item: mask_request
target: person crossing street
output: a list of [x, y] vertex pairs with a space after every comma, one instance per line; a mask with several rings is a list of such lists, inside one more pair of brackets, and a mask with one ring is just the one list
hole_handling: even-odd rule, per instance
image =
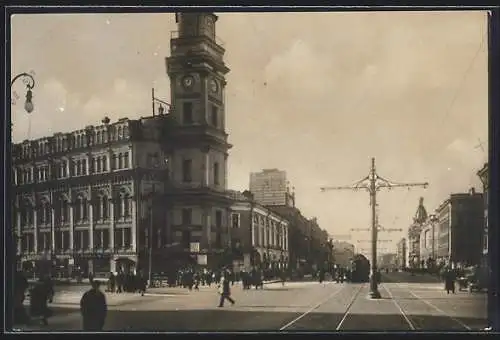
[[220, 291], [220, 302], [218, 306], [220, 308], [224, 306], [224, 301], [227, 299], [234, 306], [235, 302], [231, 297], [230, 284], [230, 280], [228, 276], [228, 272], [223, 275], [221, 282], [222, 281], [219, 285]]

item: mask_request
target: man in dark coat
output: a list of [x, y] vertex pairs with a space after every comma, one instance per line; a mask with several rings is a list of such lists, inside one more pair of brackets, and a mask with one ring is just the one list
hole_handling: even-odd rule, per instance
[[92, 288], [84, 294], [80, 302], [80, 306], [82, 317], [82, 323], [84, 331], [102, 331], [104, 326], [107, 312], [107, 306], [105, 294], [99, 290], [100, 282], [95, 279], [92, 283]]
[[221, 290], [220, 295], [220, 302], [218, 307], [223, 307], [224, 305], [224, 301], [227, 299], [233, 306], [236, 302], [231, 298], [230, 283], [229, 275], [227, 274], [222, 277], [222, 281], [220, 285]]
[[47, 282], [47, 278], [40, 278], [33, 288], [30, 295], [30, 315], [33, 317], [39, 317], [43, 325], [48, 325], [48, 319], [51, 315], [51, 310], [49, 309], [47, 304], [49, 300], [52, 300], [53, 294], [53, 288]]

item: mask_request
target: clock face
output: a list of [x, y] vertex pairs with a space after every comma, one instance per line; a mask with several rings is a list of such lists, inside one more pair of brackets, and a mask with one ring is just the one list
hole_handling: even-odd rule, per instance
[[182, 83], [185, 88], [191, 88], [193, 86], [194, 82], [194, 80], [192, 76], [187, 76], [183, 78]]
[[217, 93], [218, 91], [218, 82], [217, 84], [216, 80], [212, 79], [210, 81], [210, 88], [213, 93]]

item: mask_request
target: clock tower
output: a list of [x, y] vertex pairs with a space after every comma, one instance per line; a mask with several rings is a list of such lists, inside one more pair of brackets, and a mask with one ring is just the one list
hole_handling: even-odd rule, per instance
[[167, 71], [171, 85], [172, 117], [176, 123], [171, 133], [172, 145], [170, 152], [170, 189], [167, 194], [169, 203], [169, 229], [172, 243], [181, 244], [184, 253], [198, 253], [209, 262], [220, 262], [220, 256], [229, 243], [229, 218], [231, 202], [227, 195], [227, 167], [228, 151], [231, 147], [225, 128], [225, 76], [229, 71], [224, 62], [224, 49], [216, 37], [215, 31], [216, 15], [208, 12], [200, 13], [176, 13], [177, 30], [173, 33], [170, 41], [171, 55], [166, 59]]

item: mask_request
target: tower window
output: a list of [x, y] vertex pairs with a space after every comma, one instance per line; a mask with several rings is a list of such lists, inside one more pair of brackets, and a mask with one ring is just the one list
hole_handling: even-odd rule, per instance
[[188, 183], [192, 181], [192, 160], [190, 159], [186, 159], [185, 161], [184, 159], [182, 166], [183, 182], [184, 182]]
[[183, 105], [183, 122], [186, 124], [192, 124], [193, 122], [193, 106], [191, 102], [184, 102]]
[[212, 105], [211, 110], [211, 123], [214, 127], [218, 127], [218, 107], [214, 105]]
[[182, 211], [182, 225], [191, 225], [192, 223], [192, 209], [188, 208], [183, 208]]
[[219, 185], [219, 163], [214, 163], [213, 166], [214, 185]]

